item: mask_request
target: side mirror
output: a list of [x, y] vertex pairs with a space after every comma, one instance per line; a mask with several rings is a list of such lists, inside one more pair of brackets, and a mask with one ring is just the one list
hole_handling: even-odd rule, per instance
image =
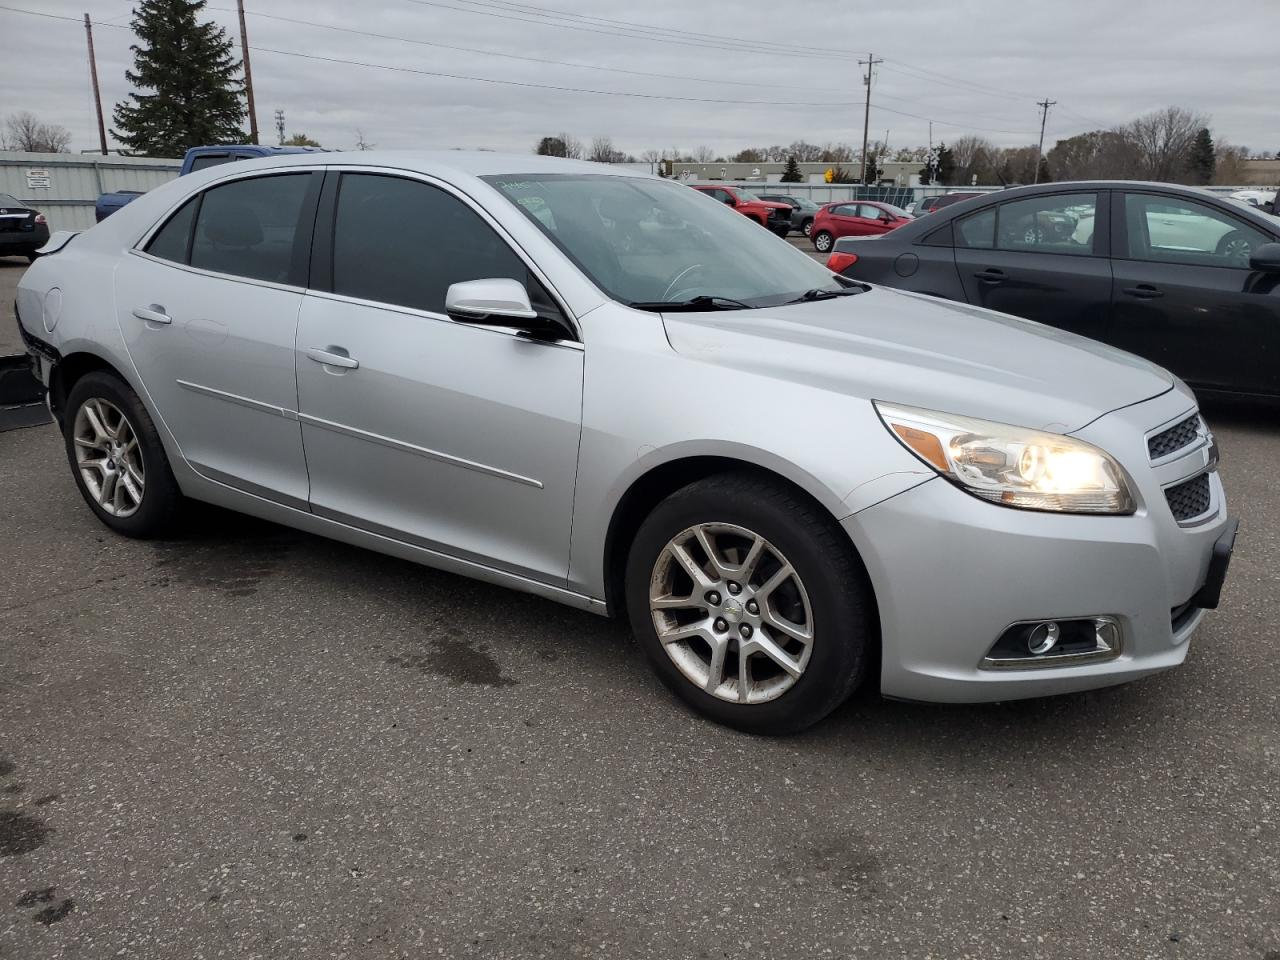
[[505, 278], [494, 278], [453, 283], [447, 290], [445, 300], [446, 313], [463, 321], [502, 326], [520, 326], [519, 321], [536, 320], [537, 314], [533, 309], [524, 285], [513, 279]]
[[1280, 243], [1274, 242], [1261, 245], [1252, 251], [1249, 262], [1250, 268], [1257, 271], [1271, 273], [1280, 273]]

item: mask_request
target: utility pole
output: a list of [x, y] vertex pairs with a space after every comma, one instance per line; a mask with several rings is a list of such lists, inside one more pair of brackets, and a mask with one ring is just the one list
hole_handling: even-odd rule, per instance
[[259, 137], [254, 98], [249, 50], [247, 42], [247, 33], [244, 4], [244, 0], [237, 0], [241, 41], [242, 58], [245, 81], [245, 86], [250, 127], [250, 143], [259, 144]]
[[283, 109], [275, 109], [275, 123], [278, 135], [278, 144], [284, 146], [286, 125], [285, 118], [285, 113]]
[[84, 19], [87, 39], [89, 66], [95, 103], [97, 123], [100, 141], [101, 152], [105, 156], [108, 150], [96, 64], [96, 60], [90, 16], [85, 12]]
[[874, 54], [869, 53], [867, 61], [858, 61], [860, 66], [865, 65], [868, 69], [863, 79], [865, 86], [864, 131], [862, 150], [861, 178], [862, 186], [866, 186], [867, 154], [868, 148], [870, 96], [873, 72], [874, 67], [884, 60], [874, 58]]
[[1040, 161], [1043, 154], [1043, 148], [1044, 136], [1048, 110], [1051, 106], [1057, 103], [1046, 98], [1045, 100], [1036, 102], [1042, 108], [1042, 120], [1039, 140], [1033, 172], [1033, 184], [1038, 183]]

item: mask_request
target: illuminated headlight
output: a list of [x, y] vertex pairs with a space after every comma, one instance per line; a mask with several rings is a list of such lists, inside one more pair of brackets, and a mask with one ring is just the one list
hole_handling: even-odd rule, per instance
[[917, 457], [972, 495], [1004, 506], [1054, 512], [1100, 514], [1132, 514], [1136, 506], [1122, 467], [1103, 450], [1075, 438], [1000, 423], [877, 401], [874, 406], [890, 431]]

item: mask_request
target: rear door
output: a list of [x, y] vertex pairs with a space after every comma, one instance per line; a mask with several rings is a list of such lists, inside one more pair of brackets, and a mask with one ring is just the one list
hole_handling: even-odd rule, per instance
[[302, 172], [243, 178], [211, 187], [185, 203], [137, 249], [121, 259], [116, 272], [116, 313], [128, 349], [148, 394], [188, 462], [205, 477], [305, 509], [308, 491], [294, 372], [294, 340], [302, 298], [321, 174]]
[[1247, 264], [1250, 250], [1275, 239], [1254, 225], [1215, 206], [1179, 196], [1138, 191], [1118, 192], [1113, 224], [1118, 239], [1114, 261], [1111, 343], [1155, 361], [1199, 388], [1280, 395], [1280, 295], [1275, 276], [1252, 271]]
[[1109, 196], [1105, 190], [1044, 195], [990, 205], [954, 221], [955, 264], [969, 303], [1040, 322], [1096, 339], [1105, 339], [1111, 300], [1111, 268], [1108, 253], [1107, 207]]

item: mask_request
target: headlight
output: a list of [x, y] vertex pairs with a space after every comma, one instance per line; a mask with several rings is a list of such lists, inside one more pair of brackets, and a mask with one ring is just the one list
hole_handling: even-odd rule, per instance
[[875, 402], [875, 407], [888, 428], [915, 455], [970, 494], [1001, 505], [1026, 509], [1071, 513], [1108, 514], [1132, 514], [1136, 504], [1121, 466], [1103, 450], [1072, 437], [902, 405]]

